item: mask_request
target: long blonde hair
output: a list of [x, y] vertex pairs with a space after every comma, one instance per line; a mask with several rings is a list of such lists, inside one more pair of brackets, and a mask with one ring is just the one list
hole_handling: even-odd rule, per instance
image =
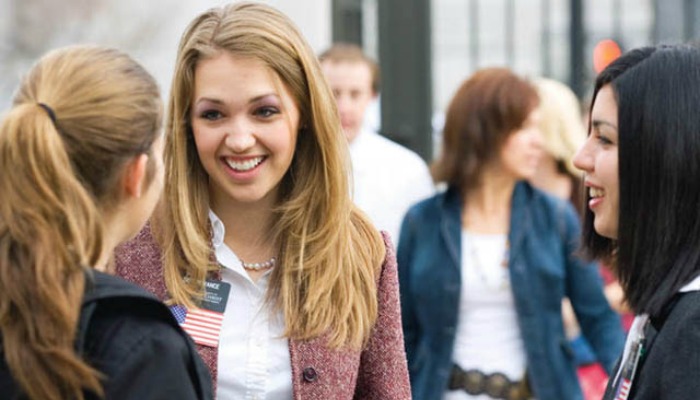
[[540, 78], [534, 81], [540, 98], [540, 110], [541, 116], [540, 129], [543, 135], [545, 149], [555, 160], [563, 165], [570, 176], [581, 178], [581, 172], [573, 164], [573, 156], [586, 139], [586, 132], [581, 111], [581, 104], [572, 90], [563, 83], [548, 78]]
[[116, 205], [119, 200], [117, 183], [124, 165], [131, 157], [149, 151], [161, 127], [162, 108], [156, 83], [146, 71], [128, 56], [115, 50], [85, 46], [75, 46], [51, 52], [41, 59], [22, 81], [12, 108], [4, 117], [0, 126], [0, 327], [4, 356], [13, 377], [27, 396], [33, 400], [84, 399], [84, 390], [103, 395], [99, 373], [88, 365], [74, 350], [75, 335], [85, 286], [85, 269], [96, 264], [102, 251], [104, 231], [100, 213]]
[[333, 96], [326, 83], [314, 54], [297, 29], [286, 16], [269, 6], [251, 3], [238, 3], [210, 10], [200, 15], [189, 26], [180, 41], [166, 127], [171, 133], [165, 150], [166, 172], [164, 215], [155, 221], [155, 231], [164, 253], [164, 272], [166, 285], [174, 302], [189, 304], [200, 295], [207, 274], [213, 267], [208, 218], [208, 177], [199, 160], [192, 135], [190, 116], [194, 82], [194, 72], [198, 61], [224, 52], [259, 59], [276, 73], [292, 94], [301, 113], [300, 130], [292, 164], [281, 182], [281, 198], [275, 210], [274, 240], [280, 244], [279, 265], [272, 273], [268, 300], [285, 315], [286, 336], [297, 339], [307, 339], [327, 334], [330, 346], [361, 346], [368, 337], [377, 315], [376, 279], [385, 254], [382, 238], [367, 219], [354, 207], [349, 195], [349, 157]]

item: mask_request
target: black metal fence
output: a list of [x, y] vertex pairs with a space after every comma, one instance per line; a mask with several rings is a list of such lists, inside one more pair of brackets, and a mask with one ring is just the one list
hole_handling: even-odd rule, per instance
[[[501, 19], [498, 24], [480, 17], [483, 7], [493, 7], [496, 0], [462, 0], [460, 6], [466, 11], [459, 23], [465, 31], [465, 42], [460, 56], [467, 60], [468, 69], [474, 71], [490, 61], [484, 55], [484, 42], [496, 24], [501, 28], [499, 49], [503, 66], [513, 67], [522, 62], [521, 57], [536, 57], [539, 67], [530, 74], [551, 77], [567, 82], [581, 98], [585, 97], [594, 76], [592, 55], [594, 46], [602, 39], [613, 39], [624, 50], [649, 43], [689, 41], [700, 36], [700, 0], [500, 0]], [[451, 1], [445, 0], [333, 0], [333, 40], [355, 42], [367, 48], [370, 42], [376, 41], [379, 59], [383, 77], [382, 82], [381, 129], [382, 133], [411, 148], [427, 160], [432, 158], [432, 117], [440, 108], [440, 99], [435, 97], [435, 63], [441, 61], [434, 48], [436, 27], [431, 19], [436, 7], [442, 7]], [[527, 29], [538, 30], [539, 42], [534, 53], [518, 51], [521, 32], [514, 27], [521, 22], [523, 6], [528, 8], [528, 13], [537, 17]], [[369, 1], [375, 8], [369, 12], [376, 12], [378, 38], [366, 37], [362, 26]], [[562, 20], [568, 25], [568, 29], [560, 29]]]

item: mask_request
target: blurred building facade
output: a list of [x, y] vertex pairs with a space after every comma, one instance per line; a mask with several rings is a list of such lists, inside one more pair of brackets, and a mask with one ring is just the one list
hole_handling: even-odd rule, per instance
[[[16, 87], [22, 74], [44, 53], [51, 49], [75, 43], [87, 43], [111, 46], [126, 51], [145, 65], [158, 81], [163, 91], [167, 95], [174, 66], [174, 60], [179, 39], [187, 25], [197, 14], [209, 8], [226, 4], [223, 0], [0, 0], [0, 111], [9, 107], [12, 93]], [[313, 7], [300, 7], [301, 2], [290, 0], [261, 0], [276, 7], [288, 15], [296, 22], [315, 50], [320, 51], [331, 42], [331, 0], [309, 0]]]
[[[436, 152], [433, 135], [424, 131], [441, 129], [441, 115], [457, 86], [475, 70], [489, 66], [506, 66], [528, 76], [546, 76], [568, 83], [584, 98], [592, 77], [592, 47], [603, 38], [615, 39], [625, 49], [655, 42], [655, 0], [376, 0], [334, 0], [334, 8], [345, 10], [345, 18], [338, 18], [339, 12], [334, 13], [334, 39], [354, 41], [375, 54], [383, 65], [386, 58], [429, 59], [431, 64], [423, 68], [431, 71], [426, 85], [407, 85], [407, 82], [422, 82], [419, 76], [402, 76], [400, 81], [391, 81], [396, 76], [391, 69], [384, 70], [382, 117], [382, 132], [416, 150], [427, 160]], [[413, 10], [421, 11], [403, 23], [415, 30], [428, 32], [430, 40], [405, 46], [408, 54], [404, 57], [393, 49], [402, 45], [401, 28], [382, 26], [382, 13], [395, 12], [410, 13], [412, 9], [407, 3], [414, 3]], [[405, 99], [421, 99], [429, 104], [415, 105]], [[364, 27], [380, 21], [378, 29]], [[358, 16], [354, 19], [346, 17], [353, 10]], [[381, 7], [387, 2], [393, 2], [394, 8]], [[409, 108], [411, 113], [400, 113]], [[429, 18], [420, 18], [426, 12]], [[419, 110], [430, 109], [428, 114]]]
[[[615, 41], [623, 51], [648, 44], [690, 42], [700, 37], [700, 0], [333, 0], [333, 39], [358, 43], [381, 61], [383, 75], [383, 104], [381, 108], [381, 129], [383, 133], [412, 148], [429, 160], [437, 149], [429, 130], [441, 129], [441, 116], [458, 84], [477, 69], [489, 66], [506, 66], [528, 76], [545, 76], [567, 83], [585, 101], [589, 95], [595, 74], [593, 67], [593, 48], [606, 38]], [[397, 74], [395, 68], [405, 66], [404, 60], [422, 63], [416, 60], [429, 60], [428, 64]], [[414, 31], [427, 33], [431, 39], [406, 42]], [[420, 74], [429, 71], [427, 78]], [[390, 67], [384, 68], [388, 58]]]

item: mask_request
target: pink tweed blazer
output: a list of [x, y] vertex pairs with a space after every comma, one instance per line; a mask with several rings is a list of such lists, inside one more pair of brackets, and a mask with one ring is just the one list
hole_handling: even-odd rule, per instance
[[[368, 344], [362, 351], [346, 349], [334, 350], [327, 348], [323, 337], [307, 341], [289, 340], [294, 400], [326, 400], [363, 399], [394, 400], [411, 399], [411, 394], [403, 339], [395, 252], [388, 235], [383, 234], [387, 252], [378, 283], [379, 315]], [[160, 250], [147, 225], [135, 238], [116, 249], [116, 274], [145, 288], [163, 300], [168, 298], [163, 276]], [[210, 369], [215, 385], [217, 374], [217, 349], [197, 345], [199, 353]]]

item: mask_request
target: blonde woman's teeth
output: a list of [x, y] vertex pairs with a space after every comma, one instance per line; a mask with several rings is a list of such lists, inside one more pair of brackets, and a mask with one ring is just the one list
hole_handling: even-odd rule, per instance
[[239, 161], [228, 159], [226, 161], [227, 165], [234, 170], [238, 171], [243, 172], [251, 170], [257, 166], [263, 161], [263, 157], [252, 158], [244, 161]]

